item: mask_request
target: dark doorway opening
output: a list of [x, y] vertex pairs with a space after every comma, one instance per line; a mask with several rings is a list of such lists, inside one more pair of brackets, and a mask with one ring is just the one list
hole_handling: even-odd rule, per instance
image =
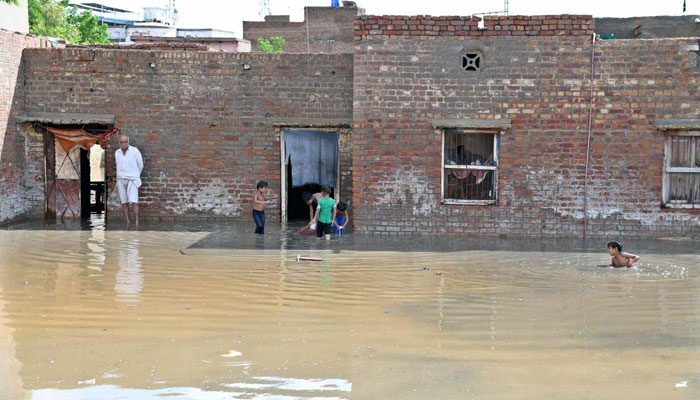
[[303, 195], [306, 191], [312, 195], [321, 191], [323, 185], [331, 186], [331, 197], [335, 198], [338, 182], [338, 168], [339, 136], [336, 132], [307, 130], [288, 130], [284, 132], [285, 144], [285, 178], [286, 202], [285, 206], [287, 221], [308, 221], [310, 217], [309, 207], [303, 199]]
[[[287, 211], [288, 221], [309, 221], [310, 217], [310, 213], [309, 206], [303, 201], [304, 193], [307, 192], [312, 195], [321, 191], [322, 186], [318, 184], [307, 184], [300, 187], [293, 187], [289, 182], [287, 186], [288, 194]], [[335, 188], [331, 188], [331, 193], [330, 197], [335, 198], [334, 194]]]
[[89, 193], [87, 193], [90, 213], [97, 214], [104, 214], [106, 207], [106, 181], [105, 160], [106, 154], [104, 149], [100, 145], [96, 144], [89, 149]]

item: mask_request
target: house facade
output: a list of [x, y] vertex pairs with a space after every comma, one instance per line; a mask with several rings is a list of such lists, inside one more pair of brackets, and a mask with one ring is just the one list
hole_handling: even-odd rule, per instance
[[[25, 84], [12, 87], [12, 107], [6, 111], [2, 157], [19, 160], [10, 168], [2, 168], [1, 175], [9, 185], [22, 185], [14, 194], [0, 193], [2, 204], [15, 204], [1, 219], [40, 218], [46, 213], [46, 148], [52, 144], [43, 126], [87, 126], [91, 129], [119, 127], [143, 153], [146, 162], [141, 193], [143, 216], [165, 220], [182, 218], [249, 219], [255, 182], [265, 179], [277, 195], [267, 211], [274, 222], [298, 217], [300, 193], [312, 182], [301, 160], [334, 160], [321, 179], [333, 182], [334, 195], [350, 205], [354, 231], [384, 233], [471, 233], [481, 235], [552, 236], [700, 237], [700, 98], [697, 91], [700, 76], [698, 38], [594, 40], [594, 22], [590, 15], [484, 17], [358, 16], [354, 19], [352, 52], [324, 54], [240, 54], [187, 50], [74, 48], [59, 49], [26, 48], [16, 72]], [[312, 132], [319, 138], [338, 140], [334, 151], [295, 153], [301, 132]], [[107, 186], [113, 185], [115, 140], [106, 150]], [[111, 189], [107, 212], [110, 218], [120, 218], [116, 194]]]

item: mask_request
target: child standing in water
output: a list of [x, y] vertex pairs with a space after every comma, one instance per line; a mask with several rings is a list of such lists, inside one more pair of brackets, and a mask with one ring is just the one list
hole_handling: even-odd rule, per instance
[[332, 223], [336, 216], [336, 207], [335, 200], [329, 197], [331, 190], [329, 186], [323, 186], [321, 193], [322, 193], [322, 197], [318, 201], [317, 208], [313, 220], [317, 222], [316, 227], [316, 236], [320, 238], [325, 236], [325, 240], [330, 240], [330, 236]]
[[265, 196], [265, 194], [268, 188], [268, 183], [265, 181], [259, 181], [257, 184], [257, 189], [255, 193], [254, 199], [253, 210], [253, 218], [256, 225], [255, 234], [264, 234], [265, 214], [264, 210], [266, 204], [269, 200], [269, 198]]
[[335, 219], [334, 217], [332, 225], [333, 227], [333, 234], [346, 234], [345, 228], [349, 221], [349, 215], [347, 211], [347, 204], [341, 201], [337, 205], [337, 209]]
[[630, 268], [641, 258], [638, 256], [630, 253], [622, 252], [622, 247], [620, 243], [616, 241], [608, 242], [607, 248], [611, 257], [611, 262], [612, 266], [617, 267], [625, 267]]

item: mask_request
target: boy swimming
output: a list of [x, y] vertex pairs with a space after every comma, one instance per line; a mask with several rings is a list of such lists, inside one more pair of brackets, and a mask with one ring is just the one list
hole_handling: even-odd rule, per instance
[[638, 256], [630, 253], [622, 252], [622, 247], [620, 243], [616, 241], [611, 241], [607, 245], [608, 250], [611, 257], [611, 263], [613, 267], [625, 267], [630, 268], [641, 258]]

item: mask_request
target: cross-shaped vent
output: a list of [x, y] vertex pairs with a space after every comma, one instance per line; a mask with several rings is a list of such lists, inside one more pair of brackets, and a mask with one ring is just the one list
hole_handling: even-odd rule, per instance
[[462, 55], [462, 66], [463, 70], [468, 71], [480, 71], [482, 66], [482, 55], [478, 52], [467, 52]]

